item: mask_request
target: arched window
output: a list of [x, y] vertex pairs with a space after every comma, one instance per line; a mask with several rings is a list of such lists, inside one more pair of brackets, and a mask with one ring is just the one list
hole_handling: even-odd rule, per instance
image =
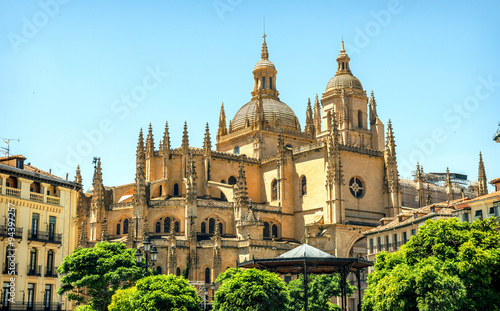
[[278, 192], [277, 181], [276, 179], [272, 181], [271, 190], [272, 193], [271, 198], [273, 200], [277, 200], [278, 198]]
[[219, 222], [218, 226], [219, 228], [219, 232], [222, 236], [223, 232], [223, 224]]
[[206, 224], [207, 223], [203, 222], [201, 224], [201, 233], [206, 233]]
[[163, 274], [162, 273], [162, 268], [159, 266], [157, 266], [156, 270], [156, 274], [159, 275]]
[[240, 150], [239, 146], [235, 146], [233, 150], [233, 152], [235, 155], [239, 155], [240, 154]]
[[180, 225], [179, 221], [176, 221], [174, 224], [174, 231], [177, 233], [181, 232], [180, 231]]
[[164, 220], [164, 232], [169, 234], [170, 230], [171, 221], [169, 217], [166, 217]]
[[46, 272], [46, 275], [54, 275], [53, 259], [54, 257], [53, 250], [49, 250], [47, 254]]
[[228, 184], [231, 185], [237, 184], [236, 183], [236, 178], [234, 176], [230, 176], [228, 180]]
[[302, 196], [307, 194], [307, 181], [305, 176], [303, 176], [301, 180], [301, 194]]
[[176, 182], [174, 185], [173, 194], [175, 196], [179, 196], [179, 186]]
[[360, 110], [358, 110], [358, 126], [359, 128], [363, 128], [363, 122], [362, 111]]
[[121, 233], [121, 229], [120, 231], [121, 227], [120, 223], [119, 222], [116, 226], [116, 235], [120, 235]]
[[156, 222], [155, 227], [155, 233], [161, 233], [161, 224], [158, 220], [158, 222]]
[[278, 226], [275, 224], [273, 224], [272, 227], [272, 236], [273, 238], [277, 238], [278, 236]]
[[205, 270], [205, 282], [206, 284], [210, 284], [211, 282], [210, 268], [207, 267]]
[[209, 221], [209, 234], [214, 234], [215, 232], [215, 220], [214, 218], [210, 218]]
[[176, 275], [179, 276], [181, 276], [181, 270], [178, 266], [176, 270]]
[[262, 77], [262, 89], [266, 89], [266, 86], [265, 77]]
[[161, 198], [162, 194], [162, 185], [160, 185], [159, 188], [159, 195]]
[[125, 219], [123, 225], [123, 234], [128, 234], [129, 226], [129, 220], [127, 219]]
[[273, 89], [272, 77], [270, 77], [269, 80], [270, 84], [269, 82], [269, 89], [273, 90], [271, 89]]
[[269, 237], [270, 235], [270, 227], [268, 222], [264, 222], [263, 235], [263, 237]]

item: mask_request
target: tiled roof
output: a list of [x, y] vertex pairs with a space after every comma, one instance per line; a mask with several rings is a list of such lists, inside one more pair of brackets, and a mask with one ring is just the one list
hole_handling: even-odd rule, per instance
[[477, 197], [471, 200], [466, 200], [462, 202], [460, 202], [454, 203], [456, 210], [463, 209], [469, 206], [470, 203], [474, 203], [476, 202], [494, 198], [498, 197], [500, 200], [500, 191], [495, 191], [482, 196]]
[[491, 184], [495, 184], [500, 182], [500, 178], [497, 178], [490, 181]]
[[27, 158], [19, 154], [18, 155], [14, 155], [5, 157], [0, 157], [0, 162], [7, 161], [13, 159], [20, 159], [24, 160]]
[[60, 177], [52, 174], [48, 172], [42, 170], [29, 164], [24, 164], [24, 170], [40, 174], [41, 175], [42, 175], [55, 178], [64, 179]]

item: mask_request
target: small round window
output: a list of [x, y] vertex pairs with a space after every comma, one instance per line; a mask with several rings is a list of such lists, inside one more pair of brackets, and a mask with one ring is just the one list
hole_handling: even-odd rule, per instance
[[356, 198], [362, 198], [365, 192], [364, 186], [362, 182], [359, 178], [355, 177], [352, 177], [349, 183], [349, 188], [352, 195]]

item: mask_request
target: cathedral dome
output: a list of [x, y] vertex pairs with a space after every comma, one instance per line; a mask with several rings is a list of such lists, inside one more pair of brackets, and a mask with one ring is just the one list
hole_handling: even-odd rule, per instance
[[328, 83], [326, 88], [326, 92], [327, 91], [333, 88], [353, 88], [361, 90], [363, 90], [362, 84], [361, 83], [357, 78], [352, 75], [348, 74], [340, 74], [342, 75], [337, 75], [332, 78]]
[[[281, 127], [284, 129], [296, 130], [300, 130], [300, 125], [296, 116], [292, 109], [284, 103], [274, 98], [262, 98], [262, 104], [264, 115], [264, 122], [272, 126]], [[247, 120], [248, 118], [249, 124], [253, 124], [256, 118], [256, 115], [258, 103], [258, 99], [253, 99], [238, 110], [232, 122], [232, 131], [236, 131], [245, 128]]]
[[254, 69], [262, 68], [263, 67], [267, 67], [275, 69], [275, 65], [270, 61], [266, 59], [263, 59], [256, 63]]

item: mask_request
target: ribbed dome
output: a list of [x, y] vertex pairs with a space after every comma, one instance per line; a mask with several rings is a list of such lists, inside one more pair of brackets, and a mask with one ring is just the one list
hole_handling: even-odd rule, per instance
[[[275, 126], [285, 129], [300, 130], [300, 125], [296, 116], [291, 108], [281, 101], [271, 98], [264, 98], [262, 100], [264, 115], [264, 121], [272, 125], [276, 119], [277, 125]], [[258, 100], [254, 98], [253, 100], [244, 105], [236, 114], [232, 123], [232, 131], [236, 131], [245, 128], [245, 124], [247, 117], [251, 125], [254, 122]]]
[[327, 84], [326, 91], [327, 91], [333, 88], [349, 88], [351, 87], [356, 89], [363, 90], [362, 84], [361, 83], [357, 78], [350, 74], [342, 74], [334, 76]]
[[269, 67], [275, 69], [275, 65], [270, 61], [266, 59], [263, 59], [256, 63], [254, 69], [265, 67]]

